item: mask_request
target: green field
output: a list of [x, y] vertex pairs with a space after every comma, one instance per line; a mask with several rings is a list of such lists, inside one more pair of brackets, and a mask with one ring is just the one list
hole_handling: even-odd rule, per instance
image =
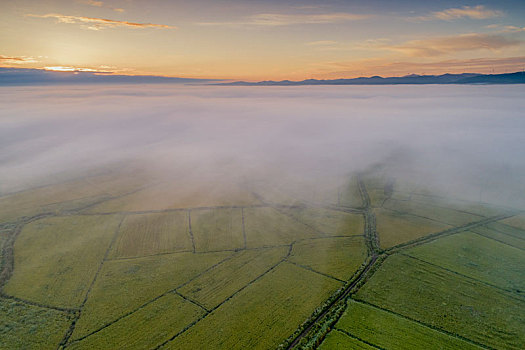
[[152, 255], [162, 253], [181, 251], [192, 251], [192, 245], [191, 237], [189, 233], [188, 222], [188, 216], [186, 212], [173, 212], [171, 213], [161, 213], [133, 215], [127, 216], [123, 222], [119, 231], [119, 235], [113, 248], [110, 253], [110, 257], [134, 257]]
[[341, 280], [348, 280], [363, 262], [367, 255], [363, 237], [356, 237], [321, 238], [302, 241], [293, 245], [289, 261]]
[[127, 317], [121, 319], [98, 332], [89, 336], [81, 341], [73, 343], [68, 349], [98, 349], [102, 348], [115, 349], [119, 348], [134, 349], [150, 349], [167, 340], [203, 315], [205, 311], [196, 305], [173, 293], [169, 293]]
[[376, 227], [379, 238], [381, 248], [385, 249], [390, 248], [396, 245], [416, 239], [429, 234], [445, 230], [451, 227], [449, 225], [427, 219], [420, 217], [383, 209], [375, 209], [376, 221]]
[[451, 333], [494, 348], [519, 349], [525, 342], [525, 334], [523, 330], [525, 323], [525, 300], [516, 297], [509, 293], [476, 281], [402, 255], [393, 255], [386, 260], [380, 269], [356, 294], [356, 299], [365, 301], [381, 308]]
[[7, 299], [0, 298], [0, 349], [55, 349], [62, 338], [71, 321], [71, 315], [55, 310], [33, 306]]
[[197, 349], [263, 349], [274, 348], [299, 326], [310, 314], [312, 310], [321, 305], [326, 298], [342, 284], [331, 279], [288, 263], [283, 263], [249, 285], [208, 315], [193, 327], [165, 345], [162, 349], [187, 349], [189, 345]]
[[407, 250], [406, 254], [477, 280], [518, 293], [525, 297], [525, 271], [523, 267], [525, 263], [525, 251], [520, 250], [490, 239], [468, 232], [446, 237]]
[[[435, 196], [394, 190], [401, 185], [384, 175], [351, 177], [346, 183], [333, 179], [328, 183], [297, 181], [286, 188], [287, 181], [255, 188], [242, 188], [213, 180], [199, 188], [187, 177], [188, 186], [161, 180], [144, 182], [144, 174], [133, 175], [124, 172], [96, 176], [0, 197], [0, 208], [6, 207], [0, 218], [0, 246], [2, 253], [0, 281], [0, 348], [146, 349], [269, 349], [298, 340], [297, 349], [417, 349], [421, 348], [462, 349], [481, 347], [518, 349], [525, 341], [525, 299], [524, 294], [525, 230], [520, 228], [521, 217], [483, 222], [476, 227], [446, 231], [508, 212], [474, 203], [449, 203]], [[418, 240], [409, 246], [402, 244]]]
[[11, 278], [3, 290], [7, 294], [46, 305], [70, 308], [75, 308], [80, 306], [106, 252], [109, 248], [122, 217], [116, 216], [73, 216], [46, 218], [29, 224], [23, 229], [14, 245], [15, 255], [14, 265], [15, 269]]
[[195, 248], [197, 252], [215, 251], [224, 250], [233, 250], [243, 248], [245, 244], [243, 233], [242, 220], [242, 213], [241, 209], [219, 209], [215, 210], [195, 210], [191, 212], [191, 228], [195, 242]]
[[346, 310], [339, 321], [334, 328], [360, 339], [365, 339], [368, 343], [373, 345], [377, 348], [400, 349], [433, 349], [437, 348], [442, 349], [481, 349], [481, 347], [449, 335], [394, 314], [369, 305], [354, 301], [350, 301]]
[[168, 292], [184, 284], [230, 256], [231, 252], [205, 254], [179, 253], [141, 258], [106, 261], [83, 308], [82, 313], [76, 325], [73, 335], [73, 339], [77, 339], [90, 333], [141, 307]]

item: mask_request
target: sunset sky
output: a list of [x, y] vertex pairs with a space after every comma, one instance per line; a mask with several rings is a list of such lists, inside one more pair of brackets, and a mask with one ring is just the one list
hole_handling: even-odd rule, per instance
[[163, 1], [159, 0], [38, 0], [1, 0], [0, 5], [0, 67], [92, 70], [125, 74], [148, 74], [183, 77], [240, 79], [247, 80], [280, 79], [335, 78], [377, 75], [388, 76], [468, 72], [491, 73], [511, 72], [525, 69], [525, 1], [410, 1], [372, 0], [368, 1], [222, 0]]

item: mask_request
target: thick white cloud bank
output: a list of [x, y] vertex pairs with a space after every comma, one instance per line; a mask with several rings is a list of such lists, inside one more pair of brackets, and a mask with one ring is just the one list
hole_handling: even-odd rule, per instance
[[188, 174], [203, 179], [210, 178], [249, 182], [266, 178], [268, 182], [309, 178], [322, 182], [344, 177], [352, 172], [364, 170], [376, 164], [387, 162], [396, 177], [423, 185], [441, 194], [514, 206], [525, 206], [525, 85], [480, 86], [371, 86], [235, 87], [162, 85], [131, 86], [0, 87], [0, 193], [6, 193], [53, 181], [57, 174], [78, 173], [107, 164], [132, 161], [150, 168], [167, 178]]

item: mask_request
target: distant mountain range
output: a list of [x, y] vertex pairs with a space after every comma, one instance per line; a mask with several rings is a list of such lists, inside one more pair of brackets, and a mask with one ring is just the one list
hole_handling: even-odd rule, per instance
[[220, 83], [217, 85], [244, 86], [291, 86], [314, 85], [389, 85], [412, 84], [525, 84], [525, 72], [515, 72], [517, 73], [493, 74], [480, 74], [472, 73], [454, 74], [432, 75], [409, 75], [401, 77], [382, 77], [378, 76], [354, 78], [350, 79], [341, 79], [325, 80], [309, 79], [301, 81], [288, 81], [290, 80], [274, 81], [248, 82], [241, 81], [226, 83]]
[[72, 84], [144, 84], [177, 83], [185, 84], [194, 83], [207, 83], [216, 82], [219, 80], [205, 79], [195, 79], [145, 75], [118, 75], [90, 72], [63, 72], [40, 69], [10, 68], [0, 68], [0, 86], [27, 85], [49, 85]]
[[0, 86], [29, 85], [89, 84], [156, 84], [163, 83], [224, 85], [231, 86], [291, 86], [314, 85], [388, 85], [411, 84], [525, 84], [525, 72], [498, 74], [478, 74], [474, 73], [431, 75], [409, 75], [401, 77], [382, 77], [378, 76], [343, 79], [324, 80], [310, 79], [299, 81], [292, 81], [288, 80], [276, 81], [244, 82], [246, 81], [226, 82], [222, 80], [181, 78], [147, 75], [117, 75], [92, 72], [63, 72], [40, 69], [12, 68], [0, 68]]

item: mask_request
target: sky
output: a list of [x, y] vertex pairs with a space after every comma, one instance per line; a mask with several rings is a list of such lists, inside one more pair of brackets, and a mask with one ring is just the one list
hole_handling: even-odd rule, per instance
[[368, 1], [224, 0], [165, 1], [157, 0], [0, 0], [0, 67], [43, 68], [51, 70], [92, 70], [106, 73], [138, 75], [147, 74], [192, 78], [209, 78], [247, 80], [289, 80], [348, 78], [377, 75], [392, 76], [470, 72], [483, 73], [501, 73], [525, 70], [525, 2], [521, 0], [479, 1], [410, 1], [372, 0]]

